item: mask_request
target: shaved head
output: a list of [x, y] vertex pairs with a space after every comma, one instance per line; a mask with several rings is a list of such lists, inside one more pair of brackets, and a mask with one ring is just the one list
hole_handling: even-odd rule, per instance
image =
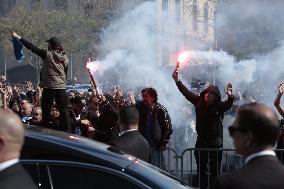
[[24, 141], [24, 127], [18, 115], [17, 115], [11, 111], [5, 110], [1, 110], [0, 113], [0, 162], [6, 161], [10, 159], [19, 158], [21, 149], [23, 145]]
[[272, 110], [270, 108], [263, 104], [254, 103], [251, 103], [244, 105], [239, 108], [236, 120], [241, 128], [251, 131], [252, 131], [253, 135], [254, 135], [258, 145], [274, 145], [279, 135], [279, 123], [277, 114]]

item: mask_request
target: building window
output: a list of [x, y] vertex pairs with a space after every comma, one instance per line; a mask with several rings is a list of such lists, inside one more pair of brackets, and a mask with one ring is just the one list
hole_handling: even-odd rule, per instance
[[67, 3], [66, 0], [55, 0], [55, 7], [61, 9], [65, 9], [67, 7]]
[[205, 3], [204, 6], [204, 32], [207, 33], [208, 33], [208, 20], [209, 22], [208, 18], [209, 20], [208, 11], [208, 3]]
[[32, 9], [37, 8], [40, 4], [40, 0], [31, 0], [30, 3], [30, 8]]
[[194, 31], [197, 31], [198, 29], [198, 19], [197, 21], [198, 17], [198, 8], [196, 0], [194, 0], [192, 7], [192, 27]]
[[169, 11], [168, 10], [168, 0], [162, 0], [162, 8], [163, 12]]
[[180, 22], [181, 9], [180, 5], [181, 7], [181, 0], [175, 0], [175, 18], [178, 23]]
[[1, 16], [5, 15], [6, 11], [5, 9], [5, 5], [3, 1], [0, 1], [0, 16]]
[[9, 10], [10, 10], [14, 8], [16, 4], [16, 0], [9, 0], [7, 4], [8, 11]]

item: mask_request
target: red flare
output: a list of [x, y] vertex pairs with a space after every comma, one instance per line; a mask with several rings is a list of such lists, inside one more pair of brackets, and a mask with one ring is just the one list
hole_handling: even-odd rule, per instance
[[95, 72], [96, 70], [96, 61], [91, 61], [91, 59], [89, 58], [86, 64], [86, 68], [92, 72]]
[[180, 63], [183, 63], [189, 60], [189, 52], [184, 52], [180, 54], [179, 53], [178, 60], [176, 60]]

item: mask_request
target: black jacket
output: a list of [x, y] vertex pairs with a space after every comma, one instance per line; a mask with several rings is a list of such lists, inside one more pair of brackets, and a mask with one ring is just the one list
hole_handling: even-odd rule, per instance
[[[224, 113], [232, 107], [233, 103], [233, 98], [228, 98], [225, 102], [221, 101], [220, 93], [218, 87], [214, 86], [210, 86], [204, 91], [199, 95], [197, 95], [187, 89], [187, 87], [183, 85], [181, 81], [178, 81], [176, 84], [181, 93], [185, 96], [185, 98], [189, 101], [195, 106], [196, 116], [196, 128], [198, 136], [199, 141], [204, 143], [205, 146], [209, 146], [206, 144], [211, 144], [215, 146], [221, 145], [223, 140], [223, 127], [222, 122], [224, 117]], [[205, 104], [204, 96], [206, 91], [210, 91], [218, 95], [218, 101], [213, 105], [209, 107]]]
[[140, 134], [138, 130], [134, 131], [130, 131], [125, 133], [121, 136], [111, 142], [111, 146], [112, 145], [123, 151], [132, 155], [138, 158], [147, 162], [149, 162], [150, 154], [150, 150], [149, 145], [146, 139]]
[[[154, 135], [155, 144], [157, 145], [157, 149], [161, 146], [165, 146], [168, 142], [173, 131], [172, 128], [171, 120], [167, 110], [164, 106], [158, 103], [156, 103], [153, 108], [153, 123], [154, 127], [152, 131], [153, 137]], [[142, 135], [142, 136], [146, 138], [147, 134], [147, 119], [148, 111], [149, 111], [146, 105], [141, 101], [140, 101], [136, 103], [136, 106], [139, 112], [139, 131]]]
[[94, 139], [101, 142], [108, 143], [109, 143], [112, 138], [116, 133], [117, 126], [118, 122], [118, 113], [115, 109], [109, 102], [107, 99], [106, 101], [102, 102], [101, 101], [99, 105], [100, 109], [100, 115], [99, 117], [95, 116], [92, 116], [88, 115], [87, 117], [91, 122], [96, 130], [95, 129], [94, 135]]
[[276, 157], [270, 156], [261, 156], [263, 157], [258, 157], [248, 162], [245, 166], [240, 169], [231, 172], [222, 176], [218, 176], [213, 184], [212, 189], [284, 189], [284, 166], [280, 163]]
[[34, 182], [28, 174], [24, 169], [20, 163], [17, 163], [8, 168], [1, 171], [0, 172], [0, 188], [3, 189], [36, 189], [38, 188]]

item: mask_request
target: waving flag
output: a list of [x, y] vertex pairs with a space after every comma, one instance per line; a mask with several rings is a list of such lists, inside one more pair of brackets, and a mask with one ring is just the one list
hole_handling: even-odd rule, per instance
[[20, 39], [18, 39], [14, 37], [13, 36], [12, 40], [14, 51], [15, 58], [16, 58], [19, 63], [21, 63], [23, 60], [25, 56], [24, 55], [23, 50], [23, 46], [19, 40]]

